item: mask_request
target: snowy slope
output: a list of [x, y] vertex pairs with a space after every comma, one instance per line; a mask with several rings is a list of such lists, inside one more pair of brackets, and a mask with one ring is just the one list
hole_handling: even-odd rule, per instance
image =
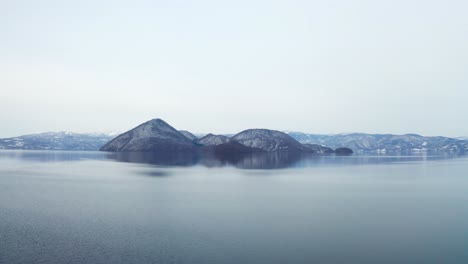
[[264, 151], [270, 152], [277, 151], [302, 151], [304, 148], [300, 143], [290, 136], [282, 132], [273, 130], [263, 129], [249, 129], [241, 132], [233, 136], [231, 139], [236, 141], [246, 146], [253, 148], [260, 149]]
[[100, 150], [105, 151], [165, 151], [188, 150], [194, 146], [193, 142], [177, 130], [161, 119], [153, 119], [142, 124], [118, 136], [103, 146]]
[[104, 134], [93, 134], [95, 133], [84, 134], [69, 132], [48, 132], [44, 133], [25, 135], [17, 137], [0, 139], [0, 149], [13, 149], [36, 150], [97, 150], [107, 142], [112, 139], [112, 136]]
[[374, 134], [356, 133], [329, 135], [309, 134], [298, 132], [288, 132], [288, 134], [300, 142], [303, 143], [317, 144], [327, 146], [333, 148], [344, 147], [348, 147], [356, 151], [363, 152], [377, 152], [381, 153], [416, 152], [435, 151], [448, 152], [463, 152], [468, 151], [468, 141], [445, 137], [427, 137], [415, 134], [396, 135], [390, 134]]
[[203, 137], [198, 140], [198, 144], [199, 143], [205, 146], [215, 146], [229, 142], [230, 139], [226, 136], [222, 135], [215, 135], [210, 133]]

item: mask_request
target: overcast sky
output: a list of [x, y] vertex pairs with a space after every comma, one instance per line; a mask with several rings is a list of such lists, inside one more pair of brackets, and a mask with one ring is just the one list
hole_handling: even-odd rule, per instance
[[231, 1], [126, 1], [0, 0], [0, 137], [48, 131], [125, 131], [149, 119], [160, 117], [175, 127], [196, 132], [231, 133], [250, 128], [264, 128], [320, 133], [359, 132], [459, 136], [468, 134], [468, 1], [354, 0], [332, 1], [270, 1], [241, 0]]

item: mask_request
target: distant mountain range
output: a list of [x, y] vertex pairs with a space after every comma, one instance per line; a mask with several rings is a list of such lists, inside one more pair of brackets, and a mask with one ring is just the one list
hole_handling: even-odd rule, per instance
[[161, 149], [170, 150], [174, 149], [187, 150], [203, 146], [212, 150], [223, 151], [264, 151], [268, 152], [288, 150], [316, 153], [334, 153], [337, 148], [348, 148], [360, 153], [406, 153], [429, 152], [440, 152], [463, 153], [468, 152], [468, 141], [466, 137], [453, 138], [445, 137], [426, 137], [414, 134], [397, 135], [387, 134], [373, 134], [357, 133], [326, 135], [301, 133], [289, 131], [285, 132], [263, 129], [249, 129], [236, 134], [223, 135], [203, 134], [192, 133], [184, 130], [177, 130], [160, 119], [155, 119], [140, 125], [140, 129], [127, 132], [115, 137], [115, 134], [93, 133], [51, 132], [27, 135], [0, 139], [0, 149], [49, 150], [97, 150], [101, 149], [109, 151], [151, 151], [156, 145]]
[[468, 141], [466, 140], [444, 137], [427, 137], [415, 134], [396, 135], [390, 134], [373, 134], [357, 133], [343, 134], [327, 135], [309, 134], [298, 132], [287, 132], [287, 134], [302, 143], [307, 143], [323, 145], [333, 148], [336, 148], [345, 146], [350, 148], [357, 152], [390, 153], [430, 152], [453, 152], [455, 153], [468, 152]]
[[12, 149], [35, 150], [97, 150], [105, 144], [115, 136], [107, 134], [100, 134], [94, 133], [84, 134], [68, 132], [47, 132], [37, 134], [25, 135], [16, 137], [0, 139], [0, 149]]

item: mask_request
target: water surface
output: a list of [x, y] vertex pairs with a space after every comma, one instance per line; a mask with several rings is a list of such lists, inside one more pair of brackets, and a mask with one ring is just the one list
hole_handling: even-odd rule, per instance
[[305, 157], [253, 156], [222, 160], [210, 158], [177, 157], [168, 159], [140, 154], [131, 155], [87, 152], [0, 151], [0, 263], [464, 263], [468, 263], [468, 157], [433, 156], [309, 156]]

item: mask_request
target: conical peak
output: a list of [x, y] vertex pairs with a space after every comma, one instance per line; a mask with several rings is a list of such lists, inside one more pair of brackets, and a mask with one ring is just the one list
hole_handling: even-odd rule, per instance
[[147, 122], [150, 123], [163, 124], [168, 125], [168, 123], [163, 120], [159, 118], [154, 118], [156, 119], [152, 119]]

